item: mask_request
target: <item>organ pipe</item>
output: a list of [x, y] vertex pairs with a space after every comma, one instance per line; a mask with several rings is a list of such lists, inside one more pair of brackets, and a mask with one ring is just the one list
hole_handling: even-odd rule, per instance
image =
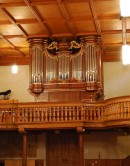
[[43, 38], [30, 38], [28, 39], [29, 45], [30, 57], [31, 61], [30, 68], [30, 83], [29, 88], [32, 93], [39, 94], [43, 92], [44, 74], [43, 70], [44, 68], [44, 46], [46, 42], [45, 41]]
[[101, 59], [100, 53], [101, 47], [101, 40], [100, 36], [89, 36], [85, 37], [82, 37], [81, 40], [84, 44], [84, 48], [85, 64], [85, 78], [87, 85], [86, 89], [89, 90], [96, 90], [98, 89], [100, 85], [99, 85], [101, 81], [100, 70], [101, 72], [101, 67], [100, 63]]

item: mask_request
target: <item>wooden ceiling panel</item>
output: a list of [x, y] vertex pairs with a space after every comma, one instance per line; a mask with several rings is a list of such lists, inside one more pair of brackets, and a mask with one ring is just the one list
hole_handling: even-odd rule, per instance
[[130, 44], [130, 33], [127, 33], [126, 36], [126, 43], [129, 44]]
[[121, 20], [111, 19], [103, 19], [105, 20], [100, 20], [100, 23], [102, 31], [104, 31], [111, 30], [111, 31], [115, 30], [119, 31], [117, 30], [122, 30], [122, 21]]
[[99, 16], [102, 15], [110, 15], [119, 14], [120, 16], [120, 11], [119, 0], [110, 0], [106, 1], [108, 0], [104, 1], [103, 0], [99, 1], [95, 1], [97, 0], [94, 1], [96, 8], [97, 12]]
[[3, 20], [8, 20], [7, 16], [4, 15], [0, 9], [0, 21]]
[[112, 46], [108, 44], [109, 45], [105, 44], [107, 45], [104, 45], [103, 49], [103, 53], [106, 54], [114, 53], [122, 51], [121, 50], [121, 44], [113, 44]]
[[78, 17], [82, 18], [80, 17], [89, 17], [90, 18], [91, 17], [92, 19], [92, 15], [89, 4], [88, 2], [82, 2], [82, 1], [79, 3], [73, 3], [73, 0], [72, 2], [71, 0], [72, 3], [64, 3], [70, 17], [70, 19], [74, 19], [74, 18]]
[[0, 3], [13, 3], [11, 2], [15, 3], [16, 1], [16, 3], [20, 2], [24, 2], [21, 0], [0, 0]]
[[12, 24], [8, 24], [10, 25], [1, 25], [0, 28], [0, 34], [5, 35], [22, 35], [22, 33], [20, 29], [16, 26]]
[[39, 12], [43, 19], [53, 18], [60, 19], [62, 18], [62, 16], [58, 6], [56, 4], [53, 4], [49, 5], [40, 5], [36, 7], [37, 11]]
[[126, 29], [128, 29], [129, 31], [130, 27], [130, 18], [126, 18]]
[[104, 63], [105, 62], [111, 62], [122, 61], [122, 59], [121, 52], [110, 52], [105, 54], [104, 54], [102, 59]]
[[65, 22], [59, 22], [55, 20], [53, 22], [49, 22], [48, 25], [50, 28], [51, 26], [51, 31], [53, 35], [57, 34], [59, 36], [60, 34], [64, 34], [62, 35], [66, 36], [66, 34], [70, 33], [71, 34], [68, 27], [67, 26]]
[[18, 48], [19, 50], [23, 52], [25, 52], [23, 53], [27, 56], [25, 57], [29, 57], [29, 45], [27, 43], [27, 47], [21, 47], [23, 48], [19, 47]]
[[31, 4], [56, 4], [57, 2], [57, 0], [43, 0], [45, 1], [41, 0], [31, 0]]
[[7, 48], [11, 46], [10, 45], [6, 40], [2, 39], [0, 39], [0, 49], [1, 47], [0, 51], [0, 53], [3, 48]]
[[74, 26], [77, 33], [79, 34], [80, 33], [85, 35], [87, 32], [87, 34], [91, 34], [95, 33], [96, 35], [96, 31], [94, 23], [92, 20], [87, 20], [89, 21], [74, 21], [72, 22]]
[[104, 44], [108, 44], [111, 45], [112, 48], [113, 44], [121, 44], [122, 42], [122, 35], [120, 34], [110, 34], [108, 35], [103, 35], [102, 38]]
[[[22, 57], [22, 55], [18, 52], [12, 48], [8, 48], [4, 49], [1, 49], [1, 52], [0, 52], [3, 56], [4, 54], [3, 58], [5, 57], [9, 58], [7, 57], [18, 57], [16, 56]], [[6, 55], [5, 53], [6, 50]], [[13, 60], [14, 62], [14, 59]]]
[[24, 47], [28, 47], [29, 46], [28, 42], [26, 38], [13, 38], [9, 39], [10, 42], [17, 47], [24, 48]]
[[21, 24], [24, 29], [28, 34], [33, 35], [41, 35], [39, 34], [46, 36], [47, 36], [47, 34], [46, 30], [44, 26], [42, 27], [37, 23], [38, 24], [34, 23], [32, 24]]
[[35, 17], [29, 9], [29, 8], [25, 6], [21, 6], [19, 7], [7, 7], [6, 9], [14, 18], [15, 19], [26, 19], [35, 18]]

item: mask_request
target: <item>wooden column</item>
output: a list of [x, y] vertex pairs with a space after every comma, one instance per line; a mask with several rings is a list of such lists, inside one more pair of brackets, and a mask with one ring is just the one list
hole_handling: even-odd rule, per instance
[[22, 135], [22, 166], [27, 166], [27, 135], [26, 131], [22, 128], [19, 128], [19, 131]]
[[77, 129], [79, 136], [79, 166], [84, 166], [84, 147], [83, 134], [83, 128], [81, 127], [79, 128], [77, 128]]
[[23, 149], [22, 158], [22, 166], [27, 166], [27, 134], [25, 133], [23, 133], [23, 147], [22, 151]]

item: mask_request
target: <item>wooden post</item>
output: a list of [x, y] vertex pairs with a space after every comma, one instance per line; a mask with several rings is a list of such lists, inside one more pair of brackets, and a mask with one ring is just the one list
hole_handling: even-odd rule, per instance
[[22, 166], [27, 166], [27, 134], [25, 130], [23, 129], [25, 128], [19, 128], [19, 131], [22, 135]]
[[22, 166], [27, 166], [27, 134], [25, 133], [23, 133], [23, 147], [22, 160]]
[[79, 128], [77, 128], [77, 129], [79, 136], [79, 166], [84, 166], [84, 151], [83, 138], [83, 128], [81, 127]]

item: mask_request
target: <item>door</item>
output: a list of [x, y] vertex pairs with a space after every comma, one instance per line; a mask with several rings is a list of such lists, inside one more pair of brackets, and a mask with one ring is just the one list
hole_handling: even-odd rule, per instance
[[127, 156], [123, 161], [123, 166], [130, 166], [130, 156]]
[[77, 133], [73, 132], [69, 132], [61, 131], [57, 133], [52, 132], [48, 134], [47, 139], [47, 166], [78, 166], [78, 155], [79, 157], [78, 148], [78, 137]]

